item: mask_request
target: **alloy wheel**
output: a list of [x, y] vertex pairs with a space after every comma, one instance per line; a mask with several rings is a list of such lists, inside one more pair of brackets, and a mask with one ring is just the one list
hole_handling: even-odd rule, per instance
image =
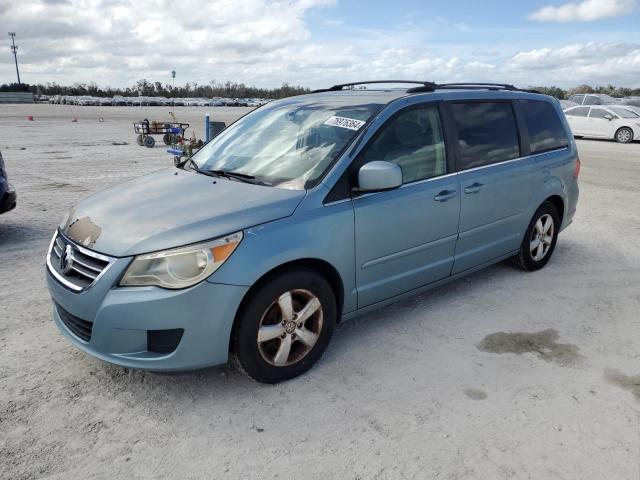
[[617, 140], [622, 143], [627, 143], [631, 141], [632, 135], [631, 131], [629, 129], [623, 128], [618, 131], [617, 136]]
[[301, 289], [286, 291], [266, 309], [261, 318], [257, 335], [257, 342], [260, 354], [267, 363], [280, 367], [292, 365], [300, 361], [312, 350], [318, 339], [322, 330], [323, 320], [323, 311], [321, 302], [314, 294], [307, 290]]
[[546, 256], [550, 249], [553, 241], [555, 228], [553, 217], [548, 214], [544, 214], [539, 218], [535, 224], [530, 241], [530, 250], [531, 256], [535, 262], [542, 260]]

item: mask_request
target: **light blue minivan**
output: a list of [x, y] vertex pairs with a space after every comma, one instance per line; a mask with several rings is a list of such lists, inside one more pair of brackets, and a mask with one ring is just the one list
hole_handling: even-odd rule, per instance
[[[186, 370], [222, 364], [233, 358], [240, 369], [258, 381], [272, 383], [292, 378], [308, 370], [324, 353], [336, 323], [510, 258], [525, 271], [539, 270], [551, 259], [559, 232], [571, 223], [577, 205], [580, 162], [574, 141], [557, 99], [502, 84], [436, 84], [428, 82], [386, 81], [338, 85], [318, 92], [271, 102], [238, 120], [191, 157], [176, 165], [94, 194], [70, 210], [53, 236], [46, 260], [47, 281], [54, 304], [53, 317], [60, 330], [75, 346], [96, 357], [126, 367], [160, 371]], [[390, 83], [411, 88], [384, 88]]]

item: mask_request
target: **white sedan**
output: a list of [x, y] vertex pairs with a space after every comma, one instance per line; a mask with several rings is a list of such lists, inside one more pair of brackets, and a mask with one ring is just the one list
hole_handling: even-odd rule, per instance
[[636, 139], [640, 139], [640, 115], [630, 110], [612, 105], [606, 106], [580, 106], [569, 108], [564, 111], [569, 124], [575, 136], [614, 139], [621, 143], [629, 143]]

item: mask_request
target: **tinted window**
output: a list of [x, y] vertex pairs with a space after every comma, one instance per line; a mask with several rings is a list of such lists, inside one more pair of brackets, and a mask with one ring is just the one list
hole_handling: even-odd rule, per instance
[[592, 108], [589, 115], [592, 118], [605, 118], [606, 115], [613, 116], [612, 114], [607, 111], [603, 109], [599, 108]]
[[523, 115], [525, 119], [529, 138], [531, 153], [534, 154], [568, 146], [567, 134], [563, 125], [556, 111], [551, 103], [542, 101], [527, 101], [519, 101], [522, 108]]
[[516, 158], [520, 155], [518, 133], [513, 109], [510, 102], [493, 103], [489, 102], [476, 102], [472, 103], [456, 103], [452, 104], [453, 115], [457, 126], [460, 161], [459, 169], [462, 170], [481, 166]]
[[361, 164], [378, 160], [393, 162], [401, 166], [404, 184], [444, 174], [446, 173], [446, 155], [443, 134], [438, 109], [434, 105], [429, 107], [413, 108], [402, 112], [390, 121], [364, 150]]
[[565, 114], [568, 116], [580, 116], [585, 117], [588, 115], [589, 111], [589, 107], [576, 107], [566, 111]]
[[584, 98], [584, 95], [573, 95], [568, 99], [579, 104], [581, 104]]

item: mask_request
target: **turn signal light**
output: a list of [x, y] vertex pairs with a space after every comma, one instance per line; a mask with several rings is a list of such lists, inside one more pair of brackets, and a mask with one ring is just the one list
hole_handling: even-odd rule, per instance
[[574, 179], [577, 179], [579, 175], [581, 166], [581, 162], [580, 161], [579, 156], [576, 156], [576, 163], [575, 167], [574, 176], [573, 174]]

